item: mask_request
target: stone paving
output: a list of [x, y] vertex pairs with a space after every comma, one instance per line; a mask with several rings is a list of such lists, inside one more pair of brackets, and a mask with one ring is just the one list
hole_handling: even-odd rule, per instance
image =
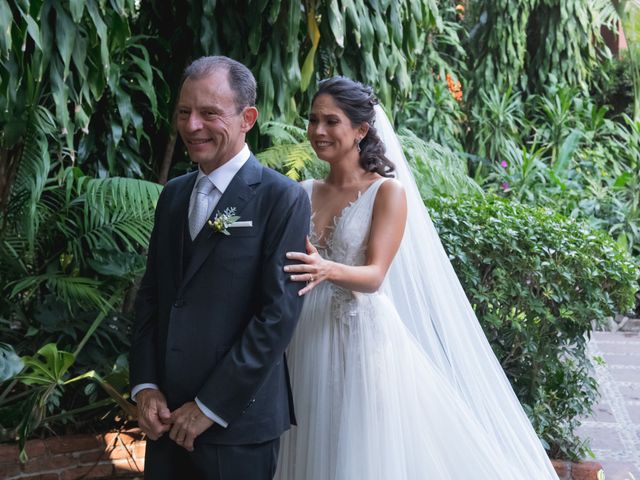
[[596, 366], [596, 377], [599, 381], [601, 398], [591, 417], [583, 422], [579, 430], [580, 437], [591, 439], [591, 447], [595, 455], [595, 459], [602, 464], [607, 480], [640, 480], [640, 334], [620, 332], [594, 332], [589, 346], [591, 355], [602, 357], [606, 363]]

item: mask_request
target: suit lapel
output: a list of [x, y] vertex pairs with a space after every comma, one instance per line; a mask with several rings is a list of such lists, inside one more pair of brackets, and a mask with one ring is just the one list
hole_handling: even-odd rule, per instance
[[[228, 208], [236, 208], [236, 214], [242, 218], [242, 213], [245, 206], [255, 194], [255, 185], [260, 183], [262, 175], [262, 167], [252, 154], [247, 161], [234, 177], [211, 214], [210, 220], [214, 219], [217, 212], [223, 212]], [[192, 257], [184, 276], [181, 286], [181, 292], [185, 289], [188, 283], [199, 269], [218, 243], [225, 235], [214, 231], [206, 224], [194, 241]]]
[[184, 269], [183, 260], [184, 262], [184, 236], [185, 226], [188, 225], [188, 213], [190, 198], [197, 175], [197, 171], [190, 173], [176, 193], [174, 200], [171, 204], [170, 217], [170, 223], [173, 227], [172, 230], [170, 251], [176, 252], [173, 262], [173, 278], [176, 279], [176, 286], [178, 287], [182, 284], [182, 280]]

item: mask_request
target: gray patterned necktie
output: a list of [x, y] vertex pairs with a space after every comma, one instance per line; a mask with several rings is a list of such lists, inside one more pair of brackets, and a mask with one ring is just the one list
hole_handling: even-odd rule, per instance
[[191, 239], [194, 240], [204, 225], [208, 217], [209, 195], [211, 191], [215, 188], [213, 184], [208, 177], [205, 176], [200, 179], [197, 186], [197, 191], [189, 216], [189, 227]]

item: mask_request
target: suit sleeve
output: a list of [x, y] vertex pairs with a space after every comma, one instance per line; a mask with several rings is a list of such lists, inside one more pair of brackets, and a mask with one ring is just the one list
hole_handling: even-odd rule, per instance
[[157, 272], [158, 254], [157, 250], [159, 223], [162, 216], [167, 194], [165, 188], [161, 194], [156, 208], [154, 226], [150, 237], [146, 269], [140, 284], [135, 303], [135, 317], [130, 357], [130, 385], [134, 387], [141, 384], [159, 384], [157, 368], [157, 337], [159, 304], [158, 299]]
[[251, 319], [241, 337], [212, 373], [198, 393], [197, 398], [210, 409], [231, 425], [250, 404], [254, 396], [276, 363], [282, 360], [286, 348], [292, 336], [301, 311], [303, 299], [297, 294], [300, 285], [289, 280], [283, 269], [288, 262], [285, 256], [288, 251], [305, 251], [305, 239], [309, 231], [310, 207], [307, 195], [300, 186], [294, 185], [286, 189], [273, 209], [267, 228], [263, 249], [263, 261], [261, 283], [262, 306], [260, 312]]

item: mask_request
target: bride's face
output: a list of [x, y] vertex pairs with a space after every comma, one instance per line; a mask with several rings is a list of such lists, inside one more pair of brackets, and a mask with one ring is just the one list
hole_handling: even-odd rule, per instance
[[318, 157], [328, 162], [339, 161], [353, 157], [356, 161], [359, 157], [356, 147], [356, 141], [364, 137], [363, 127], [354, 127], [351, 121], [335, 102], [332, 96], [325, 94], [321, 94], [315, 99], [310, 112], [307, 132], [309, 140]]

